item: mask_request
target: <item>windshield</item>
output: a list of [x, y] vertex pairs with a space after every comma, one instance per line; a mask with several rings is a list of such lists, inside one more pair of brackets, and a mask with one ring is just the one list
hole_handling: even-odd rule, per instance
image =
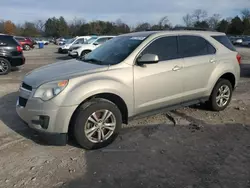
[[101, 46], [97, 48], [93, 51], [91, 53], [87, 54], [83, 60], [83, 61], [88, 62], [90, 62], [103, 65], [112, 65], [117, 64], [121, 62], [131, 54], [142, 42], [145, 38], [146, 37], [138, 37], [124, 36], [120, 36], [112, 39], [108, 41]]
[[98, 37], [92, 37], [86, 41], [86, 44], [90, 44], [94, 42]]
[[66, 43], [64, 44], [69, 44], [73, 43], [76, 39], [77, 38], [74, 38], [66, 40]]

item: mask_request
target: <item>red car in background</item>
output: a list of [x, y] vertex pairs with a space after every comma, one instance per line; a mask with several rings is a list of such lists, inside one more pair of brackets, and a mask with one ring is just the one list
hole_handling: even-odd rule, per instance
[[34, 41], [32, 39], [23, 37], [15, 36], [15, 39], [19, 42], [23, 49], [28, 51], [29, 50], [33, 49], [34, 47]]

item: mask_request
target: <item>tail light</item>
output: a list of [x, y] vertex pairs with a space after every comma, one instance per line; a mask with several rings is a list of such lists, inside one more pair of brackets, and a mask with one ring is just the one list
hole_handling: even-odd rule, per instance
[[23, 50], [21, 46], [17, 46], [17, 50], [18, 52], [22, 52]]
[[241, 55], [238, 53], [236, 57], [239, 64], [241, 64]]

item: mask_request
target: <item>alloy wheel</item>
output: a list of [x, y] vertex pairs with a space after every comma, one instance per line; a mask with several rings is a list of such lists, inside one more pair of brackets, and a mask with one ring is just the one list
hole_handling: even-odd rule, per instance
[[110, 138], [114, 132], [116, 127], [116, 119], [114, 115], [111, 111], [105, 109], [103, 110], [99, 110], [93, 113], [89, 116], [85, 125], [84, 131], [86, 136], [88, 139], [90, 141], [94, 143], [100, 143]]
[[231, 92], [230, 93], [230, 88], [226, 85], [222, 85], [219, 89], [217, 93], [216, 100], [217, 105], [220, 107], [224, 107], [228, 102], [230, 98]]
[[8, 68], [8, 64], [3, 60], [0, 60], [0, 72], [3, 73], [7, 72]]

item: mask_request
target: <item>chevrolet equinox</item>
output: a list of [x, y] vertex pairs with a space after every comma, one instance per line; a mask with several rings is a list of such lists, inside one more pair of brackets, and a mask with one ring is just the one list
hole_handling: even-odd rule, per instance
[[240, 75], [240, 65], [241, 58], [225, 34], [216, 32], [200, 31], [146, 31], [121, 35], [110, 40], [82, 58], [52, 64], [36, 69], [25, 76], [20, 88], [20, 93], [16, 107], [17, 113], [29, 127], [52, 138], [59, 144], [66, 144], [69, 132], [83, 148], [92, 149], [104, 147], [114, 141], [120, 131], [122, 123], [127, 124], [129, 119], [165, 109], [172, 109], [198, 103], [206, 103], [211, 110], [218, 111], [224, 110], [229, 104], [234, 90], [238, 83]]

